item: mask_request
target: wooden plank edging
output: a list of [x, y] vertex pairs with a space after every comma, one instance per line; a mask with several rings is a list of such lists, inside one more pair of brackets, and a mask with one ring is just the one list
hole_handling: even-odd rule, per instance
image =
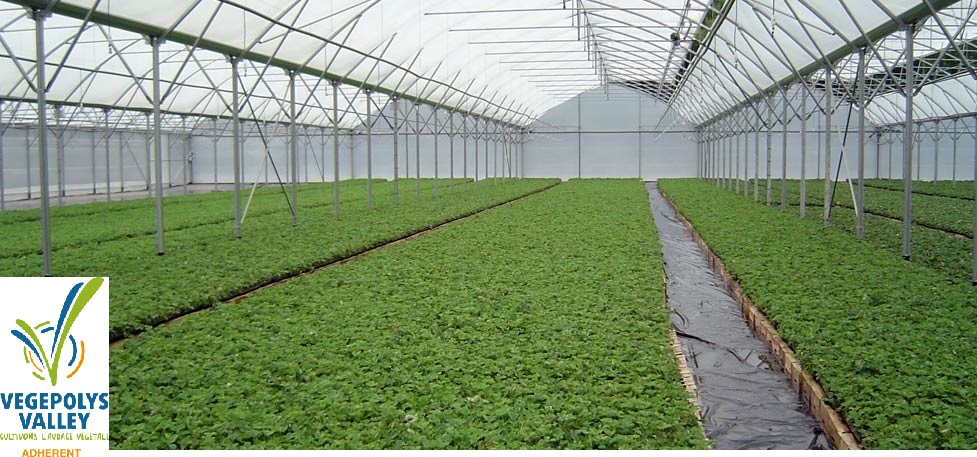
[[673, 210], [683, 225], [706, 254], [713, 268], [719, 273], [727, 287], [739, 304], [745, 318], [753, 330], [768, 346], [783, 368], [789, 379], [836, 449], [843, 450], [860, 450], [861, 448], [857, 438], [841, 415], [825, 401], [826, 392], [810, 373], [804, 370], [794, 352], [780, 336], [771, 322], [754, 304], [738, 282], [727, 270], [721, 258], [712, 251], [690, 223], [678, 209], [674, 202], [659, 188], [658, 191]]

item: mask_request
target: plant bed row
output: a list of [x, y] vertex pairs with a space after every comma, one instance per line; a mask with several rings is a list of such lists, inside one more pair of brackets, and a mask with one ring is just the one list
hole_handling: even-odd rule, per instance
[[947, 283], [946, 278], [928, 268], [906, 261], [882, 248], [821, 226], [820, 220], [803, 219], [736, 196], [698, 180], [666, 180], [659, 183], [743, 287], [745, 292], [776, 326], [777, 330], [826, 389], [830, 403], [848, 420], [866, 448], [977, 448], [977, 426], [972, 399], [977, 383], [972, 374], [977, 367], [977, 294], [971, 286]]
[[[53, 251], [95, 243], [155, 234], [153, 199], [141, 199], [140, 204], [119, 209], [96, 203], [74, 206], [79, 208], [94, 204], [95, 208], [82, 208], [85, 212], [52, 218], [51, 230]], [[225, 222], [233, 220], [232, 192], [213, 193], [174, 197], [164, 202], [164, 231], [169, 232]], [[36, 220], [0, 224], [0, 237], [4, 242], [0, 247], [0, 258], [26, 255], [38, 252], [39, 226]], [[272, 215], [288, 218], [290, 211], [281, 189], [277, 187], [257, 190], [245, 216], [250, 219]], [[303, 185], [298, 188], [299, 213], [313, 210], [330, 211], [332, 204], [332, 183]], [[366, 180], [353, 180], [340, 182], [341, 207], [366, 200]], [[374, 197], [391, 192], [392, 182], [376, 181], [374, 185]], [[423, 198], [432, 197], [433, 180], [424, 180], [422, 187]], [[242, 212], [250, 193], [247, 189], [241, 193]], [[406, 184], [401, 180], [401, 188]]]
[[[912, 188], [913, 193], [928, 195], [949, 197], [953, 198], [964, 199], [973, 201], [975, 197], [974, 181], [939, 181], [935, 182], [929, 181], [913, 181]], [[900, 179], [866, 179], [865, 182], [866, 187], [875, 187], [903, 192], [903, 181]]]
[[[912, 262], [918, 263], [944, 275], [948, 281], [956, 283], [970, 283], [972, 279], [972, 269], [973, 241], [924, 225], [914, 224], [911, 229], [913, 249]], [[864, 221], [865, 240], [882, 247], [896, 255], [902, 255], [902, 227], [901, 216], [895, 217], [867, 212]], [[855, 236], [857, 232], [855, 211], [849, 196], [832, 208], [830, 227]], [[818, 198], [823, 192], [823, 187], [817, 192], [817, 197], [808, 197], [808, 217], [814, 220], [822, 220], [823, 200]], [[794, 215], [799, 215], [799, 183], [795, 186], [789, 183], [788, 208]], [[777, 199], [772, 206], [779, 208], [779, 183], [773, 185]], [[847, 184], [839, 183], [839, 187], [844, 185], [847, 193]], [[811, 188], [813, 182], [809, 182], [807, 187]], [[875, 211], [871, 207], [867, 211]]]
[[[167, 235], [165, 256], [156, 256], [154, 237], [150, 235], [61, 249], [54, 256], [53, 273], [58, 276], [109, 276], [113, 282], [110, 312], [110, 339], [115, 340], [193, 310], [200, 309], [268, 280], [308, 269], [320, 263], [349, 255], [554, 184], [555, 180], [517, 180], [494, 186], [482, 186], [436, 199], [403, 199], [394, 207], [391, 196], [378, 194], [375, 199], [375, 211], [369, 212], [361, 205], [349, 205], [338, 219], [331, 212], [306, 210], [297, 227], [292, 227], [288, 217], [249, 218], [245, 222], [240, 240], [232, 237], [233, 221], [176, 231]], [[0, 276], [35, 276], [40, 270], [40, 255], [0, 259]]]
[[[975, 207], [973, 200], [964, 200], [955, 198], [913, 193], [913, 222], [924, 226], [957, 234], [973, 237], [973, 218]], [[894, 219], [903, 219], [904, 197], [902, 191], [865, 187], [866, 212]], [[854, 208], [851, 190], [847, 182], [838, 182], [834, 195], [834, 206]], [[807, 188], [807, 205], [823, 207], [824, 197], [823, 181], [809, 181]], [[800, 201], [799, 180], [788, 180], [788, 204], [799, 205]], [[776, 180], [772, 183], [773, 193], [773, 205], [779, 206], [781, 201], [780, 181]], [[761, 195], [761, 201], [765, 201], [765, 196]]]
[[663, 301], [661, 256], [644, 188], [638, 180], [574, 181], [352, 261], [258, 292], [237, 304], [227, 304], [151, 331], [111, 353], [111, 447], [124, 449], [245, 448], [327, 449], [336, 448], [702, 448], [706, 446], [669, 342], [669, 313]]

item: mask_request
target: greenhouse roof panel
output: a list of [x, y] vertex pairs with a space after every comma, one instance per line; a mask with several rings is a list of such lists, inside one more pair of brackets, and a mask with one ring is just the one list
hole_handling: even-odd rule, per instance
[[[366, 90], [518, 125], [527, 125], [553, 107], [601, 84], [617, 84], [638, 89], [661, 100], [695, 124], [702, 124], [820, 72], [827, 61], [833, 63], [839, 86], [849, 85], [855, 75], [852, 52], [867, 42], [878, 42], [869, 57], [870, 92], [880, 97], [898, 88], [900, 81], [890, 69], [905, 59], [899, 29], [901, 22], [921, 20], [913, 56], [923, 62], [937, 62], [919, 71], [925, 84], [951, 79], [971, 69], [947, 52], [947, 28], [970, 50], [968, 40], [976, 38], [972, 0], [859, 0], [503, 0], [491, 2], [436, 0], [172, 0], [164, 3], [111, 0], [63, 0], [55, 3], [47, 29], [49, 73], [58, 75], [49, 96], [52, 101], [144, 110], [153, 105], [147, 93], [153, 65], [144, 35], [164, 36], [160, 70], [164, 93], [180, 95], [164, 102], [165, 109], [193, 114], [228, 115], [232, 55], [249, 63], [240, 66], [254, 81], [241, 85], [253, 97], [278, 101], [248, 115], [281, 119], [288, 71], [299, 71], [304, 90], [321, 92], [309, 98], [310, 108], [329, 109], [331, 98], [317, 78], [340, 81], [355, 109]], [[20, 73], [32, 74], [35, 59], [33, 25], [25, 10], [12, 8], [1, 11], [6, 53], [17, 57], [7, 62], [0, 92], [7, 99], [31, 99], [34, 91]], [[933, 112], [958, 110], [961, 104], [933, 99]], [[41, 0], [4, 0], [12, 4], [42, 8], [48, 3]], [[328, 114], [307, 118], [328, 123]], [[256, 75], [276, 81], [263, 83]], [[939, 10], [939, 22], [930, 16]]]

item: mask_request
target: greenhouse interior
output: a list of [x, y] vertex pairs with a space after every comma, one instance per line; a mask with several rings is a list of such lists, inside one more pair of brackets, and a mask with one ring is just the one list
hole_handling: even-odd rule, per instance
[[977, 79], [977, 0], [2, 0], [0, 15], [0, 277], [103, 277], [111, 280], [107, 343], [88, 350], [105, 352], [110, 403], [107, 442], [111, 450], [377, 449], [977, 449]]

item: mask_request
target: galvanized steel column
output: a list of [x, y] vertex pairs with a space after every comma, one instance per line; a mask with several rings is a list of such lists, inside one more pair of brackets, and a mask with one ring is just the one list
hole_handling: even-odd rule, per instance
[[489, 164], [489, 144], [490, 140], [489, 129], [489, 122], [487, 119], [485, 122], [484, 147], [485, 145], [484, 152], [485, 166], [483, 174], [484, 175], [484, 179], [488, 180]]
[[153, 110], [154, 144], [157, 165], [156, 170], [155, 218], [156, 224], [156, 246], [158, 255], [163, 255], [164, 251], [163, 224], [162, 180], [162, 134], [161, 129], [162, 117], [160, 105], [161, 101], [160, 86], [160, 52], [161, 39], [157, 37], [149, 37], [149, 41], [152, 48], [153, 70]]
[[[109, 122], [108, 114], [108, 110], [105, 110], [105, 126], [106, 132], [104, 137], [105, 167], [106, 176], [105, 180], [107, 189], [106, 190], [107, 200], [111, 202], [111, 169], [110, 144], [112, 133]], [[146, 177], [151, 176], [147, 161]], [[151, 136], [147, 134], [147, 146], [150, 146]], [[149, 186], [146, 191], [152, 194], [149, 190]]]
[[[95, 156], [98, 152], [98, 133], [93, 126], [92, 129], [92, 195], [98, 195], [98, 169], [95, 163]], [[4, 188], [3, 187], [3, 137], [0, 135], [0, 189]], [[0, 190], [0, 208], [2, 208], [3, 203], [2, 190]], [[0, 132], [3, 132], [3, 127], [0, 123]]]
[[772, 123], [767, 127], [766, 138], [766, 205], [771, 207], [772, 201], [772, 127], [773, 129]]
[[952, 133], [953, 141], [952, 168], [951, 182], [956, 182], [957, 155], [958, 148], [959, 132], [958, 126], [959, 118], [955, 118], [953, 125], [953, 135]]
[[801, 98], [801, 112], [799, 118], [800, 124], [801, 146], [801, 160], [800, 203], [800, 217], [806, 217], [806, 192], [807, 188], [806, 183], [806, 160], [807, 114], [807, 100], [810, 94], [806, 82], [802, 83], [803, 92]]
[[859, 48], [858, 59], [857, 82], [859, 114], [858, 119], [859, 140], [858, 143], [858, 182], [856, 213], [857, 218], [856, 229], [856, 236], [860, 239], [864, 239], [864, 193], [865, 143], [866, 139], [865, 132], [865, 111], [867, 104], [865, 97], [866, 55], [866, 47]]
[[373, 178], [372, 163], [372, 106], [371, 91], [365, 91], [366, 99], [366, 127], [367, 141], [366, 145], [367, 167], [367, 209], [372, 212], [373, 209], [373, 191], [372, 182]]
[[781, 179], [781, 209], [786, 209], [787, 205], [787, 154], [788, 132], [788, 105], [786, 87], [783, 92], [783, 106], [781, 123], [782, 125], [782, 150]]
[[449, 112], [449, 192], [453, 192], [454, 184], [454, 148], [455, 129], [454, 120], [456, 112]]
[[[973, 171], [975, 191], [974, 232], [977, 235], [977, 131], [975, 131], [974, 151]], [[973, 262], [973, 268], [972, 285], [977, 286], [977, 236], [975, 236], [973, 240], [973, 252], [972, 256]], [[975, 130], [977, 130], [977, 116], [974, 117], [975, 123]]]
[[338, 90], [339, 85], [338, 81], [332, 81], [332, 89], [333, 133], [333, 160], [334, 170], [333, 193], [333, 212], [334, 216], [339, 216], [339, 183], [340, 179], [339, 162], [339, 125], [338, 102]]
[[478, 119], [476, 116], [475, 121], [475, 142], [474, 140], [475, 146], [475, 187], [478, 187]]
[[399, 167], [398, 146], [399, 128], [399, 100], [395, 96], [392, 101], [393, 103], [394, 118], [393, 129], [393, 197], [394, 205], [399, 205], [399, 185], [398, 181]]
[[734, 189], [736, 194], [740, 193], [739, 192], [740, 186], [739, 178], [740, 164], [740, 154], [739, 133], [733, 136], [735, 156], [735, 170]]
[[748, 199], [749, 193], [749, 132], [744, 130], [743, 135], [744, 140], [743, 157], [743, 164], [744, 168], [743, 173], [743, 196]]
[[152, 128], [151, 113], [147, 112], [145, 113], [146, 121], [146, 131], [144, 139], [145, 141], [145, 170], [146, 190], [149, 195], [152, 195], [152, 136]]
[[438, 145], [440, 125], [439, 122], [438, 107], [434, 107], [432, 115], [434, 120], [433, 137], [434, 167], [434, 173], [433, 196], [438, 199], [439, 195], [438, 190], [439, 172], [438, 168], [439, 166], [439, 150]]
[[297, 212], [298, 208], [297, 197], [298, 170], [297, 159], [297, 120], [296, 97], [296, 71], [288, 71], [289, 83], [289, 99], [290, 123], [289, 128], [291, 171], [291, 222], [293, 227], [297, 225]]
[[905, 32], [906, 51], [905, 86], [905, 115], [904, 138], [903, 174], [904, 196], [903, 241], [903, 258], [909, 260], [911, 253], [912, 196], [912, 175], [913, 129], [913, 121], [914, 109], [913, 104], [915, 83], [914, 78], [913, 39], [915, 24], [907, 24]]
[[759, 160], [760, 142], [760, 130], [759, 128], [755, 130], [754, 159], [754, 202], [760, 202], [759, 174], [759, 170], [760, 164]]
[[463, 190], [467, 190], [467, 163], [468, 165], [467, 158], [468, 132], [468, 116], [464, 114], [462, 118], [463, 122], [463, 186]]
[[56, 145], [56, 166], [57, 188], [57, 202], [58, 206], [63, 206], [63, 198], [66, 192], [65, 187], [64, 148], [64, 141], [63, 136], [66, 130], [62, 123], [63, 110], [58, 104], [55, 108], [56, 127], [55, 131]]
[[36, 54], [37, 69], [36, 74], [36, 84], [38, 112], [38, 148], [40, 163], [41, 193], [41, 209], [40, 214], [41, 232], [42, 276], [52, 276], [49, 207], [49, 183], [47, 155], [48, 151], [47, 138], [47, 96], [46, 61], [44, 20], [51, 14], [46, 10], [34, 10], [30, 13], [35, 22]]
[[727, 146], [725, 133], [722, 138], [719, 139], [719, 143], [723, 146], [719, 153], [719, 160], [721, 161], [721, 165], [722, 169], [720, 170], [719, 175], [720, 180], [719, 183], [722, 188], [726, 190], [728, 182], [726, 179], [726, 148]]
[[420, 140], [421, 132], [420, 107], [420, 103], [416, 101], [414, 105], [415, 119], [415, 171], [416, 169], [415, 178], [415, 197], [416, 201], [420, 201], [420, 190], [421, 186], [420, 167]]
[[[577, 121], [578, 125], [577, 138], [577, 145], [578, 159], [577, 163], [578, 167], [578, 179], [582, 177], [582, 109], [581, 94], [577, 96]], [[486, 151], [487, 149], [487, 142], [486, 144]]]
[[824, 66], [825, 76], [825, 124], [826, 128], [825, 133], [825, 154], [824, 161], [825, 165], [824, 176], [824, 207], [823, 222], [824, 226], [830, 225], [831, 195], [831, 145], [832, 115], [832, 107], [833, 103], [832, 96], [832, 80], [830, 64], [829, 63]]
[[232, 150], [232, 164], [234, 171], [233, 194], [233, 201], [235, 220], [233, 233], [235, 238], [241, 238], [241, 230], [242, 218], [240, 201], [241, 179], [241, 133], [240, 110], [239, 79], [239, 61], [238, 57], [230, 57], [232, 72]]
[[[4, 152], [3, 145], [3, 138], [6, 128], [4, 127], [2, 118], [3, 110], [2, 112], [3, 104], [0, 100], [0, 211], [5, 210], [5, 193], [4, 170], [3, 156]], [[93, 190], [95, 185], [94, 168], [94, 129], [93, 132]]]
[[939, 158], [940, 146], [941, 132], [940, 134], [941, 121], [937, 120], [934, 124], [934, 159], [933, 182], [935, 183], [938, 179]]

